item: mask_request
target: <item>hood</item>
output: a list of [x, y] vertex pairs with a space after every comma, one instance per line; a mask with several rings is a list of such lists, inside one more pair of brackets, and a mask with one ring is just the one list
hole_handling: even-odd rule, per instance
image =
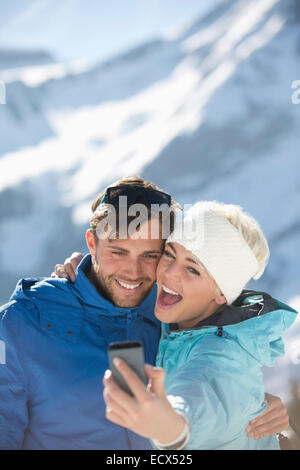
[[[221, 311], [201, 321], [192, 329], [187, 331], [189, 335], [195, 336], [207, 333], [212, 329], [215, 334], [220, 337], [229, 337], [233, 339], [262, 365], [273, 366], [275, 359], [284, 354], [284, 346], [282, 336], [292, 324], [296, 320], [297, 314], [295, 310], [267, 294], [268, 293], [246, 290], [245, 289], [233, 305], [227, 306]], [[179, 329], [176, 323], [169, 325], [169, 334], [183, 334], [186, 332]]]

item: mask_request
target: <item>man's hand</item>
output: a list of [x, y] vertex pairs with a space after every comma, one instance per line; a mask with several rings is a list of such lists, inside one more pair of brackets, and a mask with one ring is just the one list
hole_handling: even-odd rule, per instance
[[114, 359], [115, 364], [119, 371], [123, 376], [134, 396], [131, 396], [120, 388], [112, 376], [111, 371], [106, 371], [103, 381], [104, 386], [104, 390], [103, 394], [106, 405], [106, 417], [114, 423], [127, 428], [147, 438], [154, 439], [163, 444], [167, 444], [175, 440], [180, 435], [184, 428], [185, 424], [184, 418], [173, 409], [167, 398], [164, 387], [164, 381], [165, 373], [164, 369], [145, 365], [145, 371], [150, 381], [147, 388], [144, 384], [123, 359]]
[[258, 439], [278, 433], [280, 433], [289, 427], [289, 419], [287, 411], [283, 403], [280, 398], [266, 393], [265, 396], [265, 400], [263, 403], [269, 404], [266, 410], [263, 414], [252, 420], [250, 422], [246, 430], [248, 437], [252, 437], [257, 440]]
[[79, 264], [84, 256], [82, 253], [76, 252], [72, 252], [74, 253], [70, 257], [65, 260], [63, 265], [59, 264], [55, 265], [54, 271], [51, 275], [52, 278], [58, 277], [61, 278], [66, 278], [70, 280], [70, 281], [74, 283], [76, 278], [76, 271]]

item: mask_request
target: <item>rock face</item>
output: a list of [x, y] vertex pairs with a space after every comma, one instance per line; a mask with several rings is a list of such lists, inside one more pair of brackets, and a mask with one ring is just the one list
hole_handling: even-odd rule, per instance
[[99, 65], [86, 69], [68, 65], [44, 65], [40, 67], [18, 69], [12, 74], [5, 71], [0, 72], [0, 79], [6, 83], [6, 105], [0, 105], [0, 301], [5, 302], [19, 277], [47, 275], [74, 250], [85, 250], [83, 233], [88, 224], [90, 202], [104, 186], [126, 174], [139, 174], [171, 192], [182, 205], [201, 199], [214, 199], [240, 204], [258, 219], [270, 242], [271, 259], [264, 277], [251, 287], [266, 290], [286, 302], [300, 294], [300, 220], [299, 151], [300, 105], [292, 104], [293, 82], [300, 79], [300, 9], [297, 0], [228, 0], [172, 39], [156, 39]]

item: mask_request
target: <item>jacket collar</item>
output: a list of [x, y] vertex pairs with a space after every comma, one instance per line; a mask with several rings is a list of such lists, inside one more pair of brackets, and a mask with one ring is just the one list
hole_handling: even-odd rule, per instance
[[[220, 311], [208, 317], [201, 321], [191, 329], [195, 330], [204, 327], [221, 327], [236, 324], [278, 309], [278, 303], [268, 294], [264, 292], [260, 292], [249, 290], [243, 290], [243, 291], [236, 301], [231, 305], [227, 305]], [[170, 324], [170, 331], [179, 330], [179, 329], [177, 324]]]
[[98, 316], [100, 308], [102, 314], [106, 314], [111, 316], [130, 315], [134, 317], [140, 314], [152, 321], [158, 322], [154, 316], [154, 308], [156, 299], [157, 289], [156, 284], [145, 299], [137, 307], [131, 308], [127, 308], [115, 306], [114, 304], [102, 296], [88, 278], [87, 276], [92, 264], [92, 258], [90, 254], [87, 254], [82, 260], [78, 267], [78, 272], [76, 278], [75, 283], [72, 287], [76, 296], [82, 305], [95, 308], [95, 312]]

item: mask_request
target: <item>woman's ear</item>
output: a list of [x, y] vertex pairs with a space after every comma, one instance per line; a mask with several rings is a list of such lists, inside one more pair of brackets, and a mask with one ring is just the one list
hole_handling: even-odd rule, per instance
[[92, 256], [95, 256], [96, 252], [96, 242], [94, 233], [92, 229], [88, 229], [86, 232], [86, 242], [89, 250]]
[[219, 291], [218, 291], [216, 296], [215, 298], [215, 302], [219, 305], [227, 304], [226, 303], [227, 301], [224, 295]]

